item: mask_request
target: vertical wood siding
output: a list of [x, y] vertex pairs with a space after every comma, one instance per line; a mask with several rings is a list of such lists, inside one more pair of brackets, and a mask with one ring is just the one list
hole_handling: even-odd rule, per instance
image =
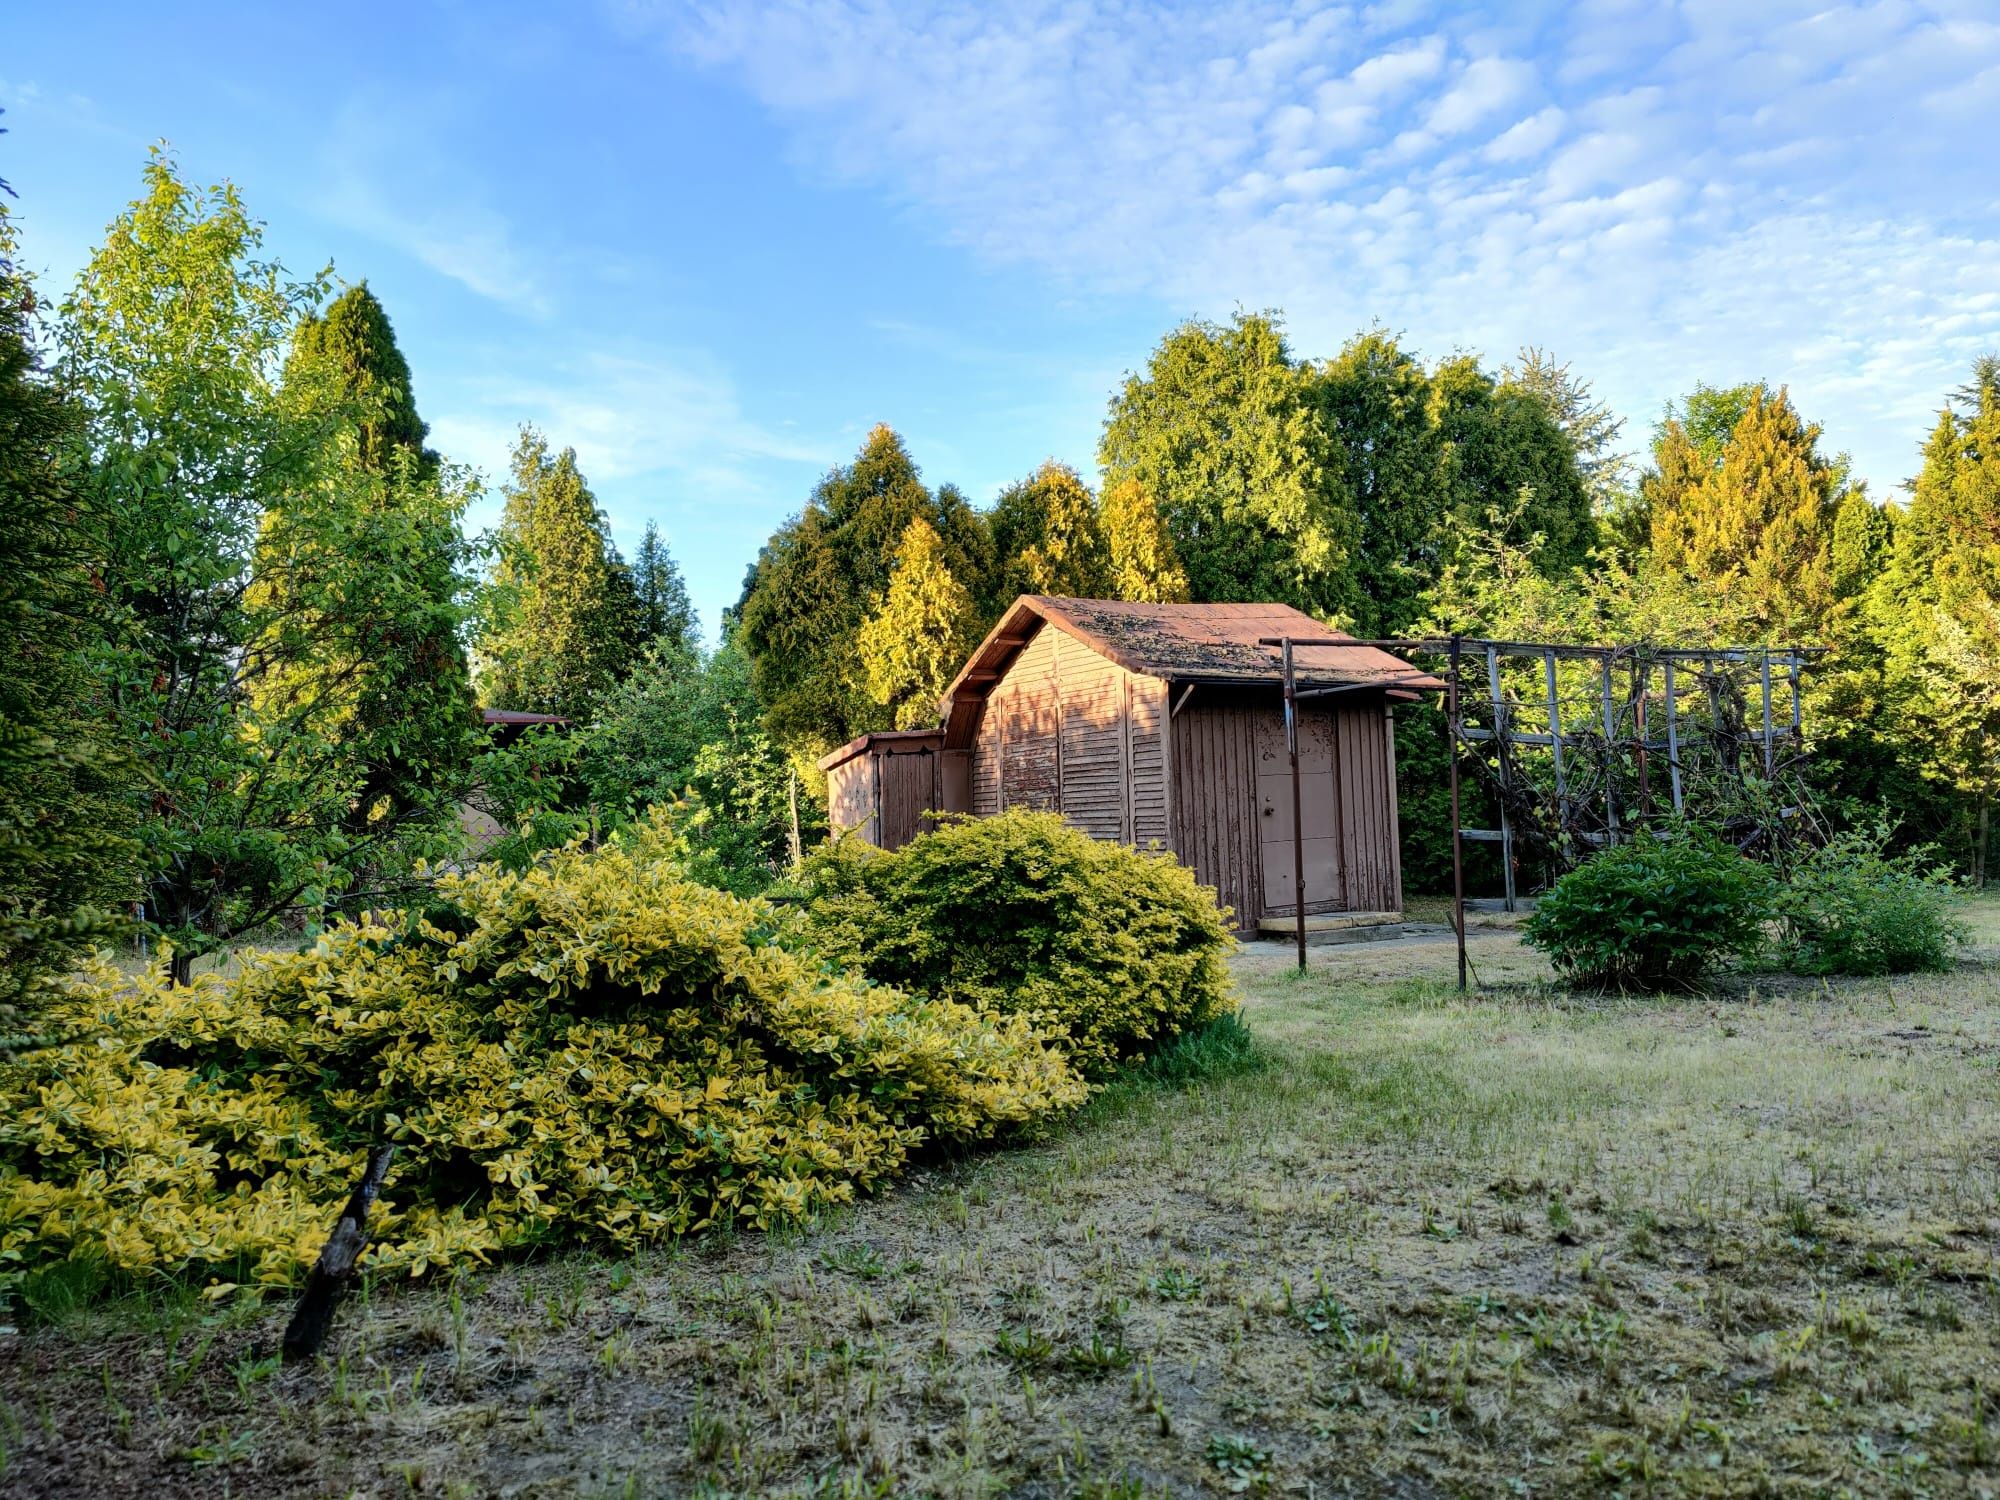
[[880, 794], [879, 843], [886, 848], [898, 848], [920, 833], [933, 827], [935, 820], [928, 815], [941, 804], [938, 773], [939, 756], [932, 750], [908, 752], [887, 752], [878, 756]]
[[1233, 910], [1237, 931], [1253, 931], [1263, 911], [1260, 842], [1257, 828], [1256, 759], [1257, 720], [1275, 711], [1231, 700], [1202, 705], [1198, 689], [1194, 700], [1171, 720], [1174, 846], [1182, 862], [1190, 866], [1201, 884], [1215, 888], [1220, 904]]
[[872, 844], [879, 844], [879, 831], [873, 818], [872, 757], [864, 754], [855, 756], [834, 767], [827, 773], [828, 787], [829, 821], [836, 831], [859, 828], [857, 836]]
[[1130, 673], [1061, 630], [1044, 627], [1019, 651], [989, 693], [972, 743], [969, 803], [974, 814], [985, 815], [1020, 806], [1060, 811], [1072, 823], [1095, 837], [1126, 842], [1168, 841], [1165, 682]]
[[1401, 906], [1397, 828], [1397, 804], [1392, 743], [1388, 733], [1386, 701], [1378, 699], [1342, 704], [1334, 711], [1338, 750], [1335, 762], [1339, 776], [1345, 909], [1365, 911], [1399, 910]]

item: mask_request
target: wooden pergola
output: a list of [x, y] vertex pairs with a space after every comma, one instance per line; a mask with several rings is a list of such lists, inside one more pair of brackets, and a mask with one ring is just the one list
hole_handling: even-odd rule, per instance
[[[1581, 644], [1450, 636], [1363, 641], [1392, 652], [1441, 657], [1450, 765], [1454, 900], [1461, 991], [1466, 988], [1464, 846], [1467, 841], [1498, 844], [1506, 910], [1518, 909], [1517, 866], [1524, 849], [1558, 871], [1653, 824], [1663, 812], [1715, 821], [1743, 850], [1774, 849], [1796, 837], [1804, 807], [1799, 773], [1805, 756], [1802, 679], [1823, 650], [1796, 646], [1661, 647], [1648, 644]], [[1466, 828], [1462, 815], [1461, 765], [1473, 766], [1498, 808], [1497, 828]], [[1281, 647], [1297, 817], [1296, 704], [1325, 690], [1298, 689], [1292, 675], [1293, 640], [1278, 636], [1262, 643]], [[1300, 967], [1306, 962], [1303, 917], [1297, 933]]]

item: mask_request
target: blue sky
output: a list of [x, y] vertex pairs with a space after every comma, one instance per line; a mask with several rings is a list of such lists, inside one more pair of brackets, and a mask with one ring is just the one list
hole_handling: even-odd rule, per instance
[[1666, 400], [1699, 380], [1783, 382], [1881, 496], [1906, 479], [1938, 403], [1978, 353], [2000, 345], [2000, 0], [1842, 5], [1824, 0], [1556, 0], [1480, 9], [1412, 0], [1360, 6], [736, 4], [227, 6], [14, 6], [0, 23], [0, 173], [15, 184], [27, 262], [64, 285], [136, 185], [148, 142], [168, 138], [192, 177], [235, 180], [286, 263], [370, 281], [395, 320], [437, 446], [497, 476], [521, 420], [574, 447], [628, 550], [650, 516], [665, 530], [711, 628], [762, 540], [878, 420], [903, 431], [930, 481], [955, 480], [979, 502], [1050, 455], [1090, 471], [1107, 394], [1182, 317], [1279, 306], [1300, 351], [1326, 355], [1371, 321], [1400, 330], [1427, 356], [1472, 348], [1496, 363], [1532, 342], [1565, 357], [1626, 417], [1634, 448]]

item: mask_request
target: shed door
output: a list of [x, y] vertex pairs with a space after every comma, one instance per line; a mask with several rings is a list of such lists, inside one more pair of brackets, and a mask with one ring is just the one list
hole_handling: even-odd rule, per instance
[[[1307, 911], [1340, 909], [1343, 901], [1333, 716], [1326, 711], [1301, 708], [1299, 741], [1301, 822], [1304, 835], [1304, 871]], [[1265, 915], [1292, 915], [1296, 909], [1291, 773], [1281, 711], [1257, 716], [1257, 797]]]
[[885, 849], [896, 850], [933, 825], [931, 815], [938, 801], [935, 786], [935, 756], [929, 749], [913, 752], [886, 752], [879, 758], [880, 784], [880, 830], [877, 842]]

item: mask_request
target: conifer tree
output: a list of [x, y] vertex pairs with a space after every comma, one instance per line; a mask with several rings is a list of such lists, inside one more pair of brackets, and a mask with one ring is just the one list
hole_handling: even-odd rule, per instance
[[119, 910], [139, 896], [138, 789], [128, 757], [113, 737], [112, 707], [90, 665], [93, 654], [101, 659], [111, 623], [89, 568], [96, 549], [83, 539], [102, 524], [65, 477], [61, 458], [77, 432], [78, 414], [43, 377], [30, 337], [31, 283], [12, 265], [13, 231], [7, 209], [0, 204], [0, 517], [0, 647], [8, 664], [0, 677], [0, 1055], [32, 1024], [48, 989], [90, 945], [112, 933]]
[[1932, 782], [1964, 798], [1959, 844], [1978, 879], [1986, 878], [1990, 843], [1991, 802], [2000, 791], [2000, 366], [1984, 359], [1975, 366], [1972, 384], [1944, 408], [1928, 442], [1907, 513], [1896, 521], [1890, 559], [1869, 598], [1870, 614], [1883, 654], [1887, 720], [1903, 753]]
[[546, 438], [529, 426], [523, 428], [515, 451], [501, 525], [500, 558], [493, 575], [495, 621], [481, 641], [480, 696], [488, 706], [588, 718], [629, 656], [630, 608], [620, 589], [621, 563], [609, 539], [608, 524], [577, 465], [573, 448], [551, 456]]
[[1101, 498], [1101, 527], [1105, 537], [1111, 595], [1115, 598], [1141, 602], [1177, 602], [1189, 599], [1187, 579], [1157, 504], [1137, 481], [1129, 478], [1107, 483]]
[[1360, 528], [1353, 555], [1359, 624], [1370, 634], [1398, 630], [1409, 624], [1438, 559], [1437, 537], [1447, 508], [1443, 443], [1433, 407], [1431, 379], [1419, 361], [1384, 330], [1373, 329], [1350, 340], [1337, 357], [1315, 368], [1309, 389], [1328, 429], [1339, 437], [1343, 475]]
[[680, 568], [653, 521], [649, 520], [631, 567], [636, 610], [635, 643], [641, 650], [655, 645], [687, 656], [699, 651], [700, 629]]
[[1309, 397], [1307, 377], [1288, 351], [1280, 327], [1270, 315], [1240, 314], [1225, 326], [1195, 320], [1173, 331], [1155, 349], [1143, 374], [1130, 376], [1112, 400], [1099, 452], [1107, 483], [1132, 480], [1155, 498], [1187, 574], [1191, 594], [1201, 600], [1273, 600], [1320, 612], [1344, 612], [1355, 601], [1350, 573], [1356, 523], [1342, 474], [1341, 447]]
[[284, 394], [300, 421], [321, 433], [322, 448], [310, 477], [272, 499], [263, 515], [247, 604], [255, 633], [245, 659], [251, 701], [267, 719], [291, 719], [352, 761], [358, 780], [345, 825], [358, 832], [418, 817], [447, 822], [477, 743], [471, 683], [460, 638], [472, 556], [459, 521], [476, 488], [471, 477], [422, 447], [427, 428], [417, 415], [408, 369], [386, 314], [364, 282], [299, 321], [286, 364]]
[[750, 571], [739, 606], [740, 639], [753, 665], [753, 680], [773, 738], [794, 751], [816, 753], [868, 729], [886, 726], [891, 717], [869, 689], [856, 644], [860, 626], [886, 592], [902, 541], [913, 519], [928, 521], [961, 588], [973, 587], [959, 575], [976, 573], [981, 547], [978, 518], [949, 485], [931, 495], [900, 438], [885, 425], [872, 430], [851, 464], [833, 469], [819, 482], [803, 510], [772, 536]]
[[875, 701], [891, 710], [897, 728], [921, 727], [937, 722], [939, 701], [972, 644], [977, 625], [971, 595], [953, 575], [940, 537], [929, 521], [920, 516], [910, 521], [898, 550], [896, 564], [883, 598], [860, 629], [858, 644], [867, 686]]
[[1626, 424], [1606, 403], [1596, 399], [1589, 383], [1573, 373], [1571, 366], [1539, 347], [1529, 346], [1519, 351], [1518, 364], [1502, 370], [1502, 383], [1536, 399], [1553, 418], [1569, 442], [1580, 478], [1599, 517], [1613, 515], [1629, 490], [1631, 460], [1615, 446]]
[[1030, 477], [1007, 488], [998, 497], [989, 518], [995, 561], [985, 615], [994, 619], [1017, 595], [1028, 594], [1082, 597], [1101, 597], [1110, 586], [1109, 557], [1094, 498], [1076, 471], [1050, 459]]
[[[1770, 636], [1805, 640], [1824, 635], [1836, 613], [1831, 547], [1834, 519], [1844, 493], [1839, 466], [1824, 459], [1818, 451], [1819, 427], [1804, 423], [1784, 390], [1770, 392], [1757, 388], [1711, 470], [1693, 487], [1676, 493], [1659, 486], [1651, 516], [1652, 553], [1660, 565], [1735, 591], [1748, 600]], [[1696, 456], [1703, 456], [1699, 434], [1687, 435]]]
[[397, 452], [409, 454], [427, 468], [435, 465], [436, 455], [423, 447], [429, 428], [418, 415], [410, 370], [385, 309], [363, 280], [336, 297], [322, 313], [308, 313], [295, 330], [284, 382], [296, 397], [333, 403], [343, 424], [352, 426], [356, 459], [363, 467], [385, 473]]

